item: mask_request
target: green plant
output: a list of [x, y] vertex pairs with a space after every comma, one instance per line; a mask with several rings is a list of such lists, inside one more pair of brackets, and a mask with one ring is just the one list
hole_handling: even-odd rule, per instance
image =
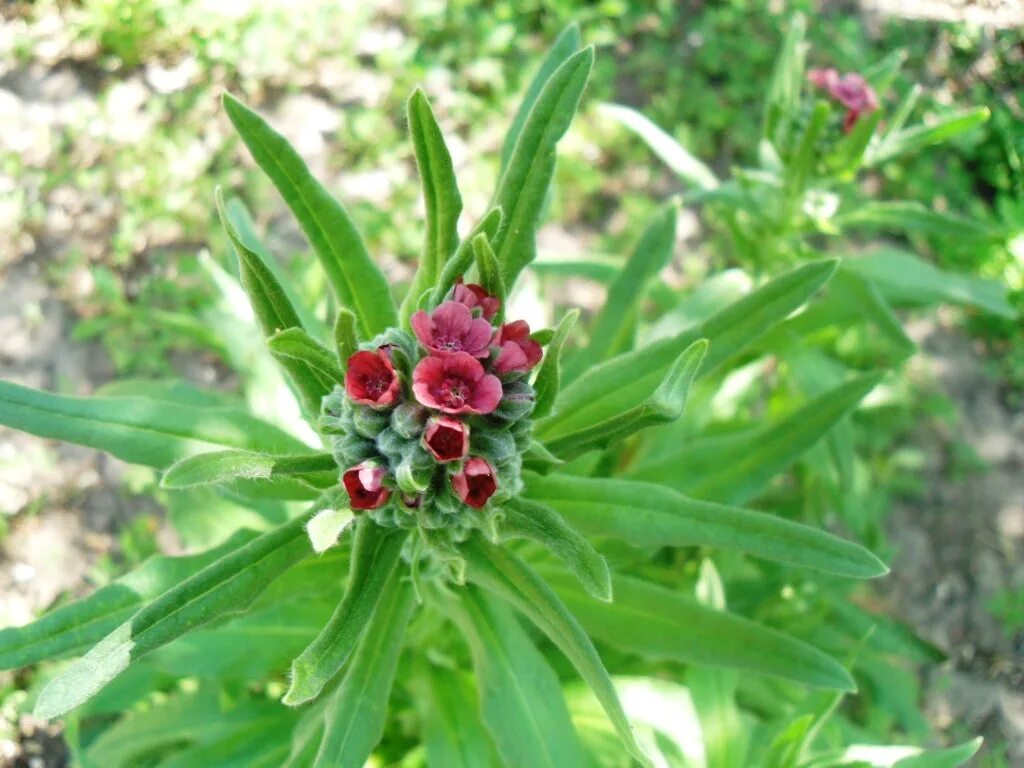
[[[671, 203], [656, 215], [627, 265], [611, 276], [610, 296], [587, 343], [560, 363], [576, 314], [537, 334], [503, 320], [517, 276], [534, 261], [535, 237], [554, 171], [555, 148], [576, 111], [594, 58], [572, 26], [556, 41], [512, 123], [493, 204], [465, 239], [456, 235], [462, 201], [441, 132], [422, 92], [408, 101], [409, 124], [426, 202], [426, 237], [417, 275], [398, 306], [346, 209], [311, 176], [296, 151], [259, 116], [228, 96], [224, 107], [257, 162], [274, 183], [313, 246], [340, 309], [330, 323], [302, 306], [241, 206], [218, 195], [218, 208], [239, 262], [240, 281], [292, 395], [288, 413], [302, 412], [313, 432], [282, 418], [280, 397], [262, 403], [260, 418], [232, 400], [172, 382], [124, 383], [86, 400], [0, 383], [0, 422], [29, 432], [100, 448], [124, 460], [164, 470], [162, 486], [189, 510], [175, 520], [200, 551], [180, 558], [157, 556], [81, 601], [58, 608], [27, 627], [0, 631], [0, 664], [14, 669], [85, 651], [83, 658], [43, 672], [34, 710], [42, 717], [67, 716], [69, 745], [85, 765], [362, 765], [375, 748], [382, 761], [402, 765], [611, 766], [641, 764], [739, 766], [962, 764], [978, 743], [921, 756], [917, 748], [858, 747], [857, 716], [838, 707], [877, 655], [934, 658], [936, 652], [849, 601], [848, 580], [881, 576], [887, 568], [870, 550], [811, 525], [741, 505], [792, 480], [781, 475], [812, 449], [807, 476], [854, 482], [843, 421], [885, 378], [872, 359], [856, 376], [801, 347], [804, 339], [836, 330], [835, 318], [814, 319], [815, 295], [837, 275], [836, 260], [813, 260], [760, 284], [738, 300], [712, 282], [673, 313], [651, 344], [636, 344], [643, 290], [672, 253], [676, 216]], [[742, 400], [741, 412], [770, 411], [745, 429], [723, 430], [711, 420], [723, 397]], [[809, 370], [804, 401], [781, 400], [773, 369], [782, 360], [797, 380]], [[588, 685], [576, 688], [565, 660]]]

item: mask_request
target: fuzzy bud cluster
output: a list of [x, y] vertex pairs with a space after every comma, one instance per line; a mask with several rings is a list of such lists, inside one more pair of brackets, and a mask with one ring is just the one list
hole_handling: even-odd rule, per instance
[[322, 431], [331, 436], [334, 454], [353, 510], [367, 512], [379, 525], [447, 530], [459, 541], [473, 528], [494, 526], [500, 502], [520, 491], [522, 455], [530, 443], [535, 394], [528, 377], [542, 358], [542, 348], [531, 336], [527, 322], [495, 323], [501, 302], [478, 285], [458, 283], [447, 300], [431, 312], [417, 311], [410, 320], [413, 333], [390, 328], [348, 359], [344, 384], [325, 397], [321, 419]]

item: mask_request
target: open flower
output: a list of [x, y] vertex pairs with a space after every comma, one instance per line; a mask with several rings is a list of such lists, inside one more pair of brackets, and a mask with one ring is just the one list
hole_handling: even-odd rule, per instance
[[847, 113], [844, 119], [843, 130], [849, 132], [861, 115], [872, 113], [878, 109], [879, 103], [875, 91], [860, 74], [852, 73], [841, 75], [833, 68], [826, 69], [812, 69], [807, 73], [808, 80], [817, 87], [828, 92], [831, 97], [847, 109]]
[[469, 307], [457, 301], [448, 301], [443, 303], [429, 315], [423, 309], [414, 313], [411, 319], [411, 325], [421, 344], [433, 353], [443, 356], [461, 352], [481, 358], [489, 356], [489, 343], [492, 333], [492, 327], [485, 318], [474, 318]]
[[428, 424], [423, 437], [424, 445], [433, 457], [440, 463], [444, 463], [465, 457], [469, 449], [469, 427], [457, 419], [447, 416], [440, 416], [431, 420]]
[[346, 470], [343, 475], [343, 483], [349, 495], [351, 508], [363, 510], [374, 509], [379, 507], [386, 503], [392, 491], [382, 485], [386, 473], [384, 469], [372, 463], [367, 462]]
[[464, 284], [460, 279], [453, 289], [453, 300], [466, 306], [471, 309], [480, 308], [484, 319], [491, 320], [497, 313], [501, 305], [500, 299], [488, 293], [484, 287], [478, 284]]
[[451, 483], [454, 491], [461, 501], [469, 506], [476, 508], [482, 508], [498, 487], [495, 471], [488, 461], [479, 457], [472, 457], [466, 463], [462, 472], [452, 476]]
[[423, 405], [449, 413], [469, 413], [484, 414], [492, 412], [498, 406], [502, 393], [501, 382], [495, 375], [486, 374], [479, 360], [464, 352], [457, 352], [443, 357], [425, 357], [416, 367], [413, 373], [413, 390], [417, 400]]
[[355, 403], [374, 407], [389, 407], [397, 402], [401, 394], [401, 384], [385, 348], [374, 351], [358, 351], [348, 359], [345, 381], [346, 393]]
[[502, 374], [514, 372], [528, 372], [541, 360], [543, 352], [540, 345], [530, 338], [530, 327], [525, 321], [519, 320], [503, 325], [495, 334], [492, 343], [501, 349], [495, 365], [495, 373]]

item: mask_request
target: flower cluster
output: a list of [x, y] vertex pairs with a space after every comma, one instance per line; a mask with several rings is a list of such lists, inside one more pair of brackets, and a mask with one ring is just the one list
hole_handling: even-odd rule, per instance
[[535, 398], [528, 376], [542, 359], [542, 347], [532, 338], [527, 322], [496, 323], [502, 302], [479, 285], [458, 283], [434, 311], [417, 311], [410, 319], [412, 333], [391, 328], [348, 358], [344, 384], [325, 398], [321, 422], [325, 433], [330, 435], [352, 510], [366, 510], [380, 525], [452, 529], [460, 539], [470, 528], [490, 525], [499, 502], [520, 490], [522, 457], [531, 440], [530, 416]]
[[860, 74], [852, 73], [841, 75], [833, 68], [808, 70], [807, 79], [818, 88], [828, 93], [831, 98], [847, 109], [843, 124], [843, 130], [848, 133], [862, 115], [869, 114], [878, 109], [879, 105], [876, 93]]

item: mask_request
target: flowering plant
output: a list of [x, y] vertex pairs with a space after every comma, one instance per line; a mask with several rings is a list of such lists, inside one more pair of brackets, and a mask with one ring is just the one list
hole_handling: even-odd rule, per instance
[[[363, 766], [375, 749], [393, 764], [446, 766], [744, 765], [746, 750], [737, 702], [741, 670], [775, 737], [761, 762], [766, 766], [795, 765], [854, 678], [828, 641], [801, 635], [803, 624], [749, 618], [726, 608], [724, 585], [711, 554], [777, 596], [842, 579], [876, 578], [888, 570], [867, 548], [814, 527], [742, 506], [834, 428], [883, 377], [879, 370], [853, 375], [754, 435], [702, 435], [700, 422], [681, 421], [692, 388], [705, 406], [722, 380], [801, 332], [791, 322], [836, 272], [835, 260], [810, 261], [707, 313], [696, 322], [641, 346], [621, 333], [645, 283], [672, 252], [676, 208], [663, 208], [614, 282], [587, 345], [564, 351], [578, 312], [539, 332], [506, 317], [516, 279], [530, 264], [554, 168], [555, 147], [578, 109], [593, 58], [572, 27], [555, 42], [513, 121], [492, 206], [464, 238], [457, 235], [462, 203], [448, 150], [424, 94], [413, 93], [407, 115], [426, 202], [426, 237], [419, 268], [399, 304], [347, 212], [310, 173], [295, 150], [258, 115], [228, 95], [224, 107], [257, 164], [266, 172], [308, 237], [340, 306], [331, 328], [295, 300], [237, 201], [216, 200], [252, 311], [314, 436], [308, 442], [260, 416], [201, 392], [164, 383], [126, 384], [85, 400], [0, 382], [0, 424], [93, 447], [162, 471], [162, 486], [210, 516], [229, 515], [228, 529], [183, 557], [153, 557], [138, 570], [25, 626], [0, 630], [0, 663], [11, 669], [81, 653], [35, 691], [38, 716], [68, 718], [71, 745], [89, 765]], [[703, 762], [652, 702], [696, 726]], [[799, 693], [808, 687], [827, 697], [805, 716]], [[851, 606], [841, 637], [845, 643], [864, 615]], [[588, 686], [574, 689], [565, 659]]]

